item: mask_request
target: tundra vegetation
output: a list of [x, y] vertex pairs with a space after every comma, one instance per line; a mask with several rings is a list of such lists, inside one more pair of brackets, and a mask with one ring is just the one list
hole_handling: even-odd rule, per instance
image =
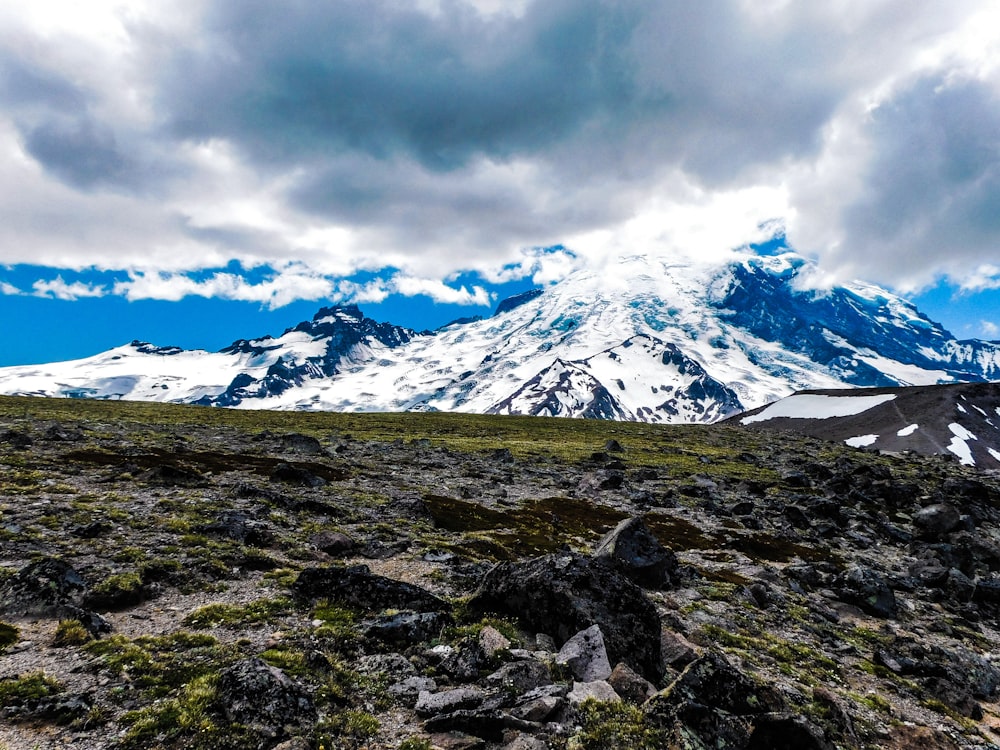
[[2, 397], [0, 401], [0, 748], [279, 748], [293, 750], [344, 748], [827, 748], [984, 747], [1000, 743], [1000, 667], [995, 665], [1000, 611], [1000, 481], [943, 458], [888, 456], [784, 433], [755, 433], [736, 426], [667, 426], [591, 421], [430, 413], [350, 414], [259, 412], [174, 405]]

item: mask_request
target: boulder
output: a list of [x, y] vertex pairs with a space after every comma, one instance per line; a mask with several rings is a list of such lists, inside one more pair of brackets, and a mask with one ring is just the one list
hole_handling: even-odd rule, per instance
[[657, 693], [655, 686], [626, 665], [619, 663], [613, 670], [607, 681], [618, 695], [627, 702], [636, 705], [641, 705]]
[[300, 724], [306, 721], [315, 720], [316, 712], [308, 693], [281, 670], [268, 664], [259, 658], [249, 658], [237, 662], [220, 671], [217, 692], [217, 701], [227, 719], [248, 727], [252, 730], [267, 737], [279, 737], [284, 734], [286, 726]]
[[599, 542], [594, 558], [606, 562], [630, 579], [641, 586], [657, 589], [669, 587], [679, 576], [679, 564], [673, 552], [662, 545], [640, 517], [633, 517], [622, 521]]
[[591, 699], [603, 702], [620, 702], [621, 698], [607, 681], [603, 680], [594, 681], [575, 681], [572, 688], [566, 697], [571, 706], [579, 706], [585, 701]]
[[302, 570], [292, 587], [293, 591], [301, 597], [309, 599], [327, 598], [333, 601], [369, 611], [388, 609], [402, 609], [420, 612], [443, 612], [449, 609], [448, 603], [416, 585], [373, 574], [366, 565], [340, 566], [333, 565], [325, 567], [313, 567]]
[[415, 676], [411, 676], [399, 682], [394, 683], [387, 688], [388, 695], [399, 703], [413, 709], [422, 693], [434, 693], [437, 688], [436, 682], [431, 678]]
[[867, 613], [874, 616], [894, 620], [898, 614], [897, 602], [894, 594], [883, 577], [873, 569], [853, 564], [835, 581], [835, 590], [844, 601], [854, 604]]
[[556, 657], [556, 663], [568, 666], [574, 676], [584, 682], [591, 682], [599, 680], [605, 680], [611, 675], [612, 671], [600, 626], [594, 625], [589, 628], [578, 633], [565, 642]]
[[541, 686], [548, 685], [553, 681], [550, 669], [545, 663], [532, 660], [509, 662], [486, 677], [484, 683], [488, 688], [518, 695], [523, 694]]
[[834, 750], [834, 746], [827, 742], [820, 729], [802, 717], [786, 713], [764, 715], [755, 719], [746, 750]]
[[600, 626], [610, 661], [624, 662], [649, 679], [656, 681], [662, 672], [660, 653], [660, 622], [655, 607], [638, 586], [613, 568], [592, 558], [576, 553], [558, 553], [520, 562], [504, 563], [496, 566], [486, 575], [467, 607], [474, 617], [493, 613], [516, 616], [527, 629], [552, 634], [558, 644], [564, 643], [577, 633], [595, 624]]
[[15, 615], [63, 616], [66, 607], [76, 607], [83, 603], [87, 593], [87, 585], [80, 573], [63, 560], [51, 556], [26, 565], [0, 586], [0, 612]]
[[380, 616], [369, 622], [365, 630], [366, 637], [386, 643], [403, 644], [413, 644], [430, 640], [438, 636], [444, 628], [452, 622], [451, 617], [441, 612], [400, 612], [400, 613]]
[[477, 708], [484, 702], [485, 694], [481, 689], [473, 687], [463, 687], [436, 693], [425, 691], [419, 693], [414, 709], [418, 716], [425, 718], [464, 709], [472, 709]]
[[336, 557], [344, 555], [357, 547], [357, 542], [352, 538], [346, 534], [339, 532], [323, 531], [312, 535], [309, 539], [309, 544], [313, 547], [331, 556]]
[[939, 503], [923, 507], [913, 515], [913, 524], [924, 539], [938, 539], [958, 528], [961, 522], [961, 516], [959, 510], [949, 503]]

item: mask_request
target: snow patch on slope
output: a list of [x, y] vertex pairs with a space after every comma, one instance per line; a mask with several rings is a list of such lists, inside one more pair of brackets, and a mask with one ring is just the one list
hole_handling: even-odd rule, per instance
[[818, 394], [795, 394], [767, 407], [757, 414], [741, 419], [740, 423], [744, 425], [779, 418], [808, 419], [822, 419], [857, 415], [895, 398], [895, 394], [885, 394], [869, 396], [830, 396]]

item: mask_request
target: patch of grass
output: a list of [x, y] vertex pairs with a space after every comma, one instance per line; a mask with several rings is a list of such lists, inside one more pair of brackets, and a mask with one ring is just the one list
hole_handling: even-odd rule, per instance
[[641, 709], [623, 702], [617, 703], [597, 701], [591, 698], [583, 702], [580, 707], [580, 728], [569, 740], [567, 746], [568, 750], [617, 750], [621, 748], [630, 748], [630, 750], [655, 750], [666, 746], [666, 738], [662, 732], [645, 724], [644, 715]]
[[840, 673], [840, 666], [817, 649], [802, 642], [795, 642], [778, 638], [772, 635], [761, 637], [737, 633], [715, 625], [708, 624], [702, 627], [699, 640], [738, 650], [750, 655], [764, 654], [772, 658], [782, 673], [802, 679], [808, 682], [815, 681], [827, 682], [838, 677]]
[[143, 581], [138, 572], [132, 571], [109, 576], [92, 587], [88, 598], [93, 606], [113, 608], [126, 607], [141, 602], [144, 597]]
[[244, 605], [235, 605], [215, 603], [200, 607], [184, 617], [183, 624], [196, 629], [205, 629], [217, 627], [238, 627], [268, 622], [293, 610], [293, 603], [291, 599], [283, 597], [269, 599], [260, 599]]
[[120, 722], [129, 727], [124, 737], [117, 746], [123, 750], [145, 750], [156, 747], [183, 747], [192, 750], [232, 750], [258, 746], [260, 739], [243, 726], [229, 722], [217, 712], [216, 705], [218, 676], [214, 673], [197, 677], [177, 689], [172, 695], [142, 709], [126, 712]]
[[17, 626], [0, 621], [0, 654], [19, 640], [20, 632]]
[[116, 675], [127, 675], [133, 683], [157, 696], [161, 696], [197, 677], [214, 673], [237, 658], [236, 646], [221, 646], [215, 638], [206, 634], [181, 632], [161, 636], [145, 636], [130, 640], [119, 633], [83, 646], [85, 652], [98, 658], [103, 668]]
[[52, 645], [55, 647], [61, 647], [78, 646], [90, 642], [93, 638], [80, 621], [73, 619], [62, 620], [59, 624], [54, 635]]
[[363, 746], [378, 733], [381, 725], [377, 718], [368, 712], [350, 709], [333, 715], [322, 722], [317, 726], [316, 733], [318, 738], [317, 747], [323, 750], [332, 750], [342, 748], [359, 748]]
[[40, 672], [35, 672], [15, 678], [0, 679], [0, 707], [5, 707], [12, 704], [27, 701], [36, 700], [60, 693], [64, 688], [59, 681]]

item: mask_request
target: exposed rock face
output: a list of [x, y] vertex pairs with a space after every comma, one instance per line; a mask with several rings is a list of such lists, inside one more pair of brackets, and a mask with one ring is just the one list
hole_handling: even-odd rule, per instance
[[87, 592], [86, 582], [74, 568], [64, 561], [56, 558], [45, 558], [24, 567], [0, 587], [0, 612], [7, 614], [33, 614], [57, 616], [68, 606], [79, 606], [83, 601]]
[[322, 568], [307, 568], [300, 573], [293, 587], [295, 592], [302, 597], [314, 599], [327, 598], [367, 610], [377, 610], [389, 608], [414, 610], [418, 612], [440, 612], [448, 609], [447, 603], [425, 590], [415, 585], [373, 574], [366, 565], [332, 566]]
[[883, 618], [892, 619], [897, 618], [898, 610], [895, 595], [884, 579], [878, 572], [866, 567], [856, 565], [850, 567], [838, 580], [839, 592], [845, 600], [858, 606], [867, 613]]
[[227, 719], [252, 728], [267, 737], [278, 737], [285, 733], [285, 727], [315, 717], [315, 709], [308, 694], [282, 671], [257, 658], [249, 658], [238, 662], [220, 672], [217, 693], [217, 699]]
[[640, 517], [633, 517], [623, 521], [604, 537], [599, 544], [594, 556], [599, 560], [605, 561], [639, 585], [652, 589], [666, 588], [679, 577], [678, 563], [675, 555], [661, 543], [657, 537], [650, 531]]
[[627, 663], [649, 679], [656, 680], [662, 671], [660, 652], [660, 624], [655, 608], [640, 588], [619, 573], [602, 563], [578, 553], [565, 553], [545, 556], [519, 563], [502, 563], [487, 574], [469, 604], [470, 611], [511, 615], [520, 619], [527, 627], [552, 634], [561, 645], [577, 633], [595, 624], [601, 627], [610, 661]]

